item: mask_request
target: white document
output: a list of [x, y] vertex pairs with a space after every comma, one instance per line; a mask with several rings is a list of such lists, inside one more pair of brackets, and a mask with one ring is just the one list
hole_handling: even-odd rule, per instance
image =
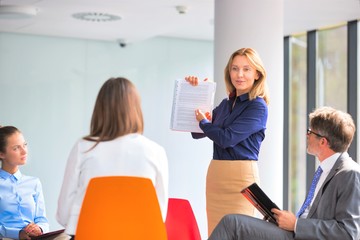
[[196, 132], [200, 133], [203, 132], [200, 128], [195, 116], [195, 110], [199, 109], [203, 112], [212, 112], [216, 87], [216, 83], [212, 82], [204, 81], [199, 82], [198, 86], [193, 86], [183, 79], [179, 79], [175, 81], [175, 82], [172, 111], [171, 118], [170, 129], [178, 131], [192, 132]]

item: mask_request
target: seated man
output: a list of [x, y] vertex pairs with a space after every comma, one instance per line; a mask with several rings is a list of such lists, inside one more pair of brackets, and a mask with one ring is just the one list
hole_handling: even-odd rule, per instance
[[283, 210], [272, 209], [278, 225], [260, 219], [238, 214], [230, 214], [223, 217], [210, 236], [208, 240], [217, 240], [240, 239], [250, 240], [311, 239], [341, 240], [349, 239], [360, 240], [360, 166], [348, 156], [347, 150], [352, 141], [355, 130], [354, 122], [349, 114], [327, 107], [321, 107], [309, 115], [311, 129], [307, 130], [307, 153], [316, 156], [319, 161], [319, 168], [314, 177], [308, 196], [299, 212], [295, 215], [291, 212]]

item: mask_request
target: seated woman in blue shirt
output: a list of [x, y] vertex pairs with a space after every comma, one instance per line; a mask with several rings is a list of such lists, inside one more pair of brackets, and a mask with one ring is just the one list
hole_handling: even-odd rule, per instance
[[[204, 133], [193, 133], [193, 138], [199, 138], [206, 137], [213, 141], [213, 157], [208, 169], [206, 183], [206, 207], [208, 223], [208, 234], [210, 235], [213, 229], [224, 215], [231, 213], [239, 213], [247, 215], [254, 215], [255, 209], [248, 200], [242, 196], [241, 190], [254, 182], [259, 182], [258, 166], [257, 162], [261, 144], [265, 137], [265, 131], [267, 122], [269, 97], [267, 88], [266, 77], [266, 72], [261, 59], [256, 51], [251, 48], [243, 48], [234, 52], [230, 57], [224, 71], [224, 78], [228, 97], [224, 99], [212, 112], [212, 114], [202, 112], [201, 109], [195, 109], [195, 117]], [[189, 76], [185, 78], [190, 84], [194, 86], [198, 85], [198, 77], [194, 76]]]
[[1, 163], [0, 176], [0, 238], [25, 239], [31, 239], [31, 237], [38, 236], [49, 231], [49, 225], [46, 217], [44, 199], [41, 184], [39, 178], [24, 175], [20, 172], [19, 167], [25, 164], [27, 159], [27, 144], [21, 132], [16, 128], [12, 126], [0, 127], [0, 159]]

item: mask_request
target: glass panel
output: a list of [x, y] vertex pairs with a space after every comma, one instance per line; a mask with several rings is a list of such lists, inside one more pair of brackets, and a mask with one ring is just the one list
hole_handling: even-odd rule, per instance
[[305, 175], [306, 167], [306, 133], [307, 119], [306, 104], [307, 94], [306, 90], [307, 82], [307, 69], [306, 65], [307, 59], [307, 41], [306, 34], [293, 37], [291, 37], [290, 48], [290, 63], [289, 104], [289, 161], [289, 204], [289, 210], [295, 213], [297, 212], [305, 198], [306, 190], [306, 173]]
[[[360, 91], [360, 86], [359, 82], [360, 78], [360, 21], [358, 21], [357, 26], [358, 26], [357, 31], [357, 51], [358, 49], [357, 56], [357, 83], [358, 81], [357, 88], [357, 96]], [[358, 163], [360, 163], [360, 133], [358, 129], [357, 130], [357, 156], [356, 158]], [[360, 121], [360, 98], [358, 95], [357, 100], [357, 124], [356, 122], [357, 129], [360, 125], [359, 126]]]
[[317, 70], [317, 106], [330, 106], [339, 109], [343, 111], [347, 111], [347, 27], [345, 25], [340, 27], [318, 31], [318, 47]]

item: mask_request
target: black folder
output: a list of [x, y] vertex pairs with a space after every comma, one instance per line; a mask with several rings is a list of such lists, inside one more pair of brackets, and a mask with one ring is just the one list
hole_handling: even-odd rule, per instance
[[58, 230], [46, 233], [35, 237], [31, 237], [31, 240], [37, 239], [35, 240], [45, 239], [50, 237], [54, 237], [64, 232], [65, 229], [62, 229]]
[[242, 190], [241, 193], [251, 202], [253, 206], [255, 206], [260, 213], [264, 216], [264, 220], [277, 224], [276, 220], [273, 213], [271, 211], [272, 208], [280, 209], [279, 208], [275, 203], [273, 203], [270, 199], [256, 183], [254, 183]]

